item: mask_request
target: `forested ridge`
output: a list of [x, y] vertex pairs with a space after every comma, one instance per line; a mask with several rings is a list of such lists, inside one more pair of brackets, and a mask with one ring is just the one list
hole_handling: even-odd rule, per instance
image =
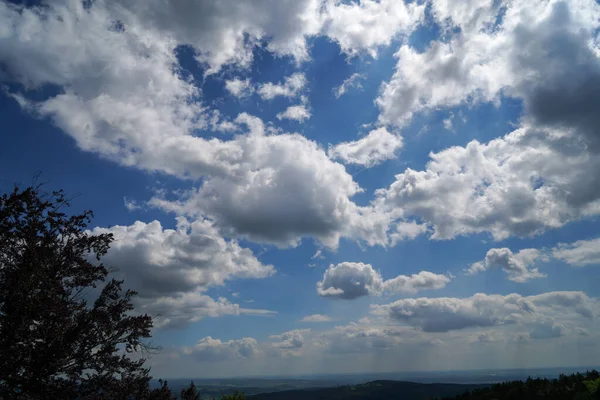
[[600, 373], [595, 370], [583, 374], [579, 373], [570, 375], [561, 375], [556, 379], [550, 379], [540, 378], [534, 379], [530, 378], [525, 381], [512, 381], [495, 384], [490, 387], [476, 390], [452, 397], [447, 397], [442, 400], [518, 400], [522, 399], [535, 400], [593, 400], [600, 399]]

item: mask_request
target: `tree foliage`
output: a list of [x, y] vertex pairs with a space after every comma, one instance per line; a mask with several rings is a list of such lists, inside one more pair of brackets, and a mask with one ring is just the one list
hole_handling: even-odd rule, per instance
[[525, 381], [515, 381], [496, 384], [489, 388], [481, 389], [466, 393], [445, 400], [539, 400], [600, 400], [600, 374], [594, 370], [583, 374], [578, 373], [573, 375], [560, 375], [558, 379], [532, 379], [530, 378]]
[[113, 239], [111, 234], [91, 235], [85, 230], [93, 215], [90, 210], [78, 215], [68, 216], [62, 211], [70, 204], [62, 190], [44, 195], [38, 186], [21, 190], [17, 189], [0, 197], [0, 399], [172, 399], [171, 392], [164, 381], [159, 389], [150, 390], [149, 369], [144, 367], [144, 358], [137, 356], [141, 350], [149, 350], [146, 341], [151, 335], [152, 319], [147, 315], [134, 315], [132, 299], [137, 293], [122, 289], [122, 281], [108, 279], [109, 271], [101, 262]]

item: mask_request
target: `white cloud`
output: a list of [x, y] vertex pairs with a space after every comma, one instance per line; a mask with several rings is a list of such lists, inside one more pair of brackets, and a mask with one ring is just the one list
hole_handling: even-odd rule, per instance
[[282, 349], [290, 350], [294, 350], [303, 347], [305, 340], [304, 335], [310, 332], [310, 329], [298, 329], [290, 331], [277, 335], [272, 335], [268, 337], [274, 340], [278, 340], [280, 341], [270, 344], [274, 347]]
[[430, 153], [431, 159], [422, 172], [409, 169], [397, 175], [394, 183], [387, 189], [378, 190], [375, 204], [391, 216], [398, 218], [416, 218], [432, 227], [432, 239], [448, 239], [461, 235], [488, 232], [498, 241], [511, 236], [528, 236], [541, 233], [549, 229], [560, 227], [573, 220], [600, 213], [600, 192], [596, 176], [588, 172], [600, 166], [600, 157], [585, 150], [579, 138], [557, 131], [542, 131], [526, 126], [484, 145], [475, 140], [462, 147], [452, 147], [438, 153]]
[[443, 120], [443, 125], [445, 129], [450, 131], [454, 131], [453, 122], [454, 118], [454, 114], [450, 112], [450, 116], [446, 119]]
[[284, 79], [282, 83], [274, 83], [270, 82], [261, 84], [257, 90], [257, 93], [265, 100], [271, 100], [278, 96], [281, 96], [291, 98], [296, 97], [303, 90], [307, 83], [307, 80], [304, 73], [294, 73]]
[[517, 253], [513, 253], [509, 248], [493, 248], [487, 252], [484, 260], [473, 264], [465, 271], [470, 274], [475, 274], [479, 272], [494, 268], [500, 268], [508, 274], [508, 279], [520, 283], [533, 279], [543, 278], [547, 276], [541, 272], [536, 268], [528, 268], [539, 260], [544, 260], [544, 256], [538, 249], [525, 249], [521, 250]]
[[238, 340], [231, 340], [223, 342], [219, 339], [214, 339], [209, 336], [198, 341], [194, 346], [183, 348], [183, 354], [194, 357], [197, 360], [203, 362], [218, 362], [226, 360], [241, 358], [250, 358], [256, 356], [259, 352], [257, 341], [253, 338], [246, 337]]
[[[25, 101], [29, 108], [43, 116], [50, 116], [60, 128], [73, 137], [81, 149], [94, 152], [125, 165], [134, 165], [146, 169], [175, 173], [186, 168], [176, 159], [186, 161], [184, 142], [189, 142], [192, 136], [181, 136], [190, 130], [204, 125], [202, 104], [187, 101], [198, 94], [198, 90], [193, 84], [182, 79], [173, 68], [177, 63], [174, 51], [176, 44], [169, 37], [142, 30], [136, 25], [128, 26], [124, 33], [110, 28], [115, 19], [102, 7], [93, 7], [92, 11], [85, 10], [79, 1], [59, 0], [41, 8], [28, 8], [0, 3], [0, 25], [7, 28], [0, 31], [0, 61], [5, 66], [6, 77], [22, 83], [29, 88], [38, 88], [49, 83], [63, 88], [60, 94], [38, 103]], [[207, 146], [208, 142], [193, 141], [197, 151], [204, 147], [205, 154], [215, 154]]]
[[300, 322], [328, 322], [332, 320], [329, 316], [320, 314], [314, 314], [312, 315], [303, 317]]
[[322, 249], [318, 249], [312, 257], [311, 255], [311, 259], [324, 259], [325, 257], [322, 253]]
[[390, 241], [392, 246], [395, 246], [398, 242], [406, 240], [411, 240], [422, 234], [426, 233], [428, 229], [427, 224], [420, 224], [414, 221], [407, 222], [405, 221], [400, 221], [395, 224], [395, 231], [390, 233], [389, 234]]
[[254, 241], [272, 243], [283, 247], [296, 245], [303, 236], [314, 236], [327, 247], [335, 248], [341, 236], [364, 241], [370, 244], [385, 244], [388, 219], [385, 215], [377, 213], [372, 207], [358, 207], [349, 198], [362, 191], [342, 165], [331, 161], [317, 144], [298, 134], [284, 134], [266, 135], [263, 124], [259, 119], [243, 114], [236, 120], [249, 126], [250, 134], [237, 136], [235, 140], [228, 143], [229, 148], [230, 173], [216, 175], [205, 180], [203, 185], [178, 201], [170, 202], [157, 197], [150, 204], [191, 216], [205, 215], [213, 219], [218, 226], [230, 235], [243, 235]]
[[234, 96], [238, 98], [242, 98], [250, 96], [254, 92], [254, 87], [251, 82], [249, 78], [243, 80], [238, 78], [233, 79], [225, 81], [225, 86], [226, 90]]
[[339, 99], [343, 95], [350, 89], [353, 88], [358, 89], [362, 89], [361, 80], [365, 80], [365, 76], [359, 73], [353, 73], [351, 76], [344, 80], [340, 86], [334, 88], [333, 91], [335, 98]]
[[[447, 28], [446, 33], [451, 39], [434, 41], [425, 52], [420, 53], [405, 43], [396, 54], [398, 61], [394, 75], [390, 81], [383, 85], [381, 95], [377, 100], [381, 113], [381, 122], [404, 126], [418, 112], [468, 103], [499, 102], [501, 95], [524, 99], [527, 120], [539, 126], [574, 128], [585, 134], [590, 133], [597, 124], [596, 113], [584, 105], [596, 102], [595, 89], [600, 83], [600, 61], [595, 33], [599, 26], [600, 6], [594, 0], [581, 0], [574, 2], [516, 0], [501, 7], [499, 2], [473, 0], [468, 2], [438, 0], [432, 2], [432, 11], [438, 22]], [[595, 139], [589, 138], [594, 145], [598, 144]], [[451, 28], [461, 28], [453, 33]]]
[[595, 316], [593, 310], [598, 308], [598, 301], [590, 298], [583, 292], [550, 292], [531, 296], [522, 296], [518, 294], [503, 295], [489, 295], [480, 293], [468, 298], [422, 298], [402, 299], [387, 305], [371, 305], [373, 314], [387, 316], [398, 321], [406, 322], [427, 332], [443, 332], [478, 327], [486, 327], [515, 324], [537, 323], [550, 319], [558, 324], [562, 321], [570, 321], [574, 319], [591, 319]]
[[[329, 247], [335, 247], [340, 237], [363, 240], [370, 245], [387, 243], [388, 216], [370, 207], [358, 207], [349, 199], [361, 190], [341, 165], [331, 161], [317, 144], [299, 135], [265, 135], [263, 123], [244, 114], [234, 123], [209, 110], [199, 100], [201, 92], [194, 82], [180, 76], [176, 50], [183, 43], [194, 45], [201, 60], [208, 61], [214, 71], [228, 63], [244, 64], [248, 60], [237, 41], [250, 29], [259, 37], [272, 37], [267, 46], [282, 55], [288, 50], [301, 56], [305, 34], [286, 36], [287, 28], [312, 32], [313, 11], [319, 9], [315, 1], [294, 2], [288, 6], [279, 1], [264, 6], [269, 9], [265, 21], [277, 21], [282, 36], [268, 34], [272, 28], [262, 30], [243, 20], [255, 11], [252, 7], [224, 2], [161, 8], [158, 1], [150, 0], [137, 14], [137, 0], [127, 0], [119, 5], [98, 1], [85, 10], [79, 1], [59, 0], [44, 7], [28, 8], [0, 3], [2, 24], [0, 59], [4, 66], [3, 79], [12, 79], [35, 89], [48, 84], [62, 88], [61, 94], [38, 102], [14, 93], [25, 107], [36, 114], [49, 117], [63, 130], [75, 139], [78, 147], [124, 165], [204, 182], [203, 186], [190, 195], [185, 213], [200, 217], [209, 216], [228, 234], [287, 246], [297, 244], [302, 237], [313, 236]], [[258, 91], [266, 98], [299, 95], [307, 82], [303, 73], [295, 73], [279, 83], [262, 86]], [[231, 141], [195, 135], [196, 130], [210, 128], [220, 132], [235, 132], [245, 123], [255, 134], [235, 136]], [[154, 203], [174, 210], [183, 208], [157, 199]], [[122, 21], [122, 29], [114, 29], [114, 20]], [[241, 17], [238, 31], [233, 21]], [[285, 16], [272, 17], [283, 9]]]
[[600, 239], [593, 239], [591, 240], [582, 240], [569, 244], [562, 243], [553, 249], [553, 256], [558, 259], [563, 261], [572, 266], [579, 266], [596, 265], [600, 264]]
[[375, 271], [370, 264], [348, 262], [344, 262], [334, 266], [332, 263], [326, 271], [322, 280], [317, 283], [317, 291], [320, 296], [338, 298], [350, 300], [369, 295], [380, 295], [383, 289], [383, 280], [379, 272]]
[[322, 18], [320, 10], [320, 0], [268, 0], [259, 2], [241, 3], [235, 0], [212, 0], [200, 2], [166, 4], [159, 0], [126, 0], [111, 6], [115, 16], [129, 23], [134, 21], [142, 25], [148, 30], [155, 30], [162, 35], [173, 37], [178, 43], [193, 46], [197, 51], [197, 59], [209, 65], [208, 73], [216, 73], [225, 65], [232, 64], [238, 67], [249, 67], [253, 59], [253, 49], [265, 42], [268, 50], [279, 56], [292, 56], [297, 62], [306, 61], [309, 57], [306, 39], [319, 33], [322, 25]]
[[126, 197], [123, 198], [125, 208], [129, 211], [134, 211], [140, 209], [141, 207], [136, 200], [131, 200]]
[[382, 127], [371, 131], [364, 137], [356, 141], [348, 142], [343, 142], [329, 148], [328, 155], [333, 159], [339, 159], [346, 163], [361, 165], [367, 167], [371, 167], [387, 160], [395, 158], [398, 150], [402, 148], [403, 142], [401, 136], [390, 133], [386, 128]]
[[413, 294], [422, 290], [435, 290], [443, 288], [450, 282], [451, 278], [445, 275], [437, 274], [427, 271], [422, 271], [417, 274], [413, 274], [409, 276], [404, 275], [400, 275], [395, 278], [384, 281], [383, 287], [386, 292], [393, 293], [400, 293]]
[[148, 224], [138, 221], [130, 226], [114, 226], [110, 228], [95, 228], [90, 232], [94, 235], [108, 233], [114, 234], [114, 241], [104, 260], [105, 264], [118, 268], [116, 275], [124, 280], [128, 286], [138, 291], [139, 295], [136, 300], [143, 311], [153, 315], [159, 315], [158, 325], [184, 325], [189, 322], [197, 321], [205, 316], [234, 315], [249, 313], [267, 314], [266, 310], [252, 310], [244, 309], [223, 299], [216, 301], [201, 293], [211, 286], [220, 285], [231, 279], [265, 278], [275, 273], [273, 266], [262, 264], [249, 249], [243, 248], [234, 240], [228, 241], [221, 237], [209, 221], [196, 221], [191, 223], [180, 217], [176, 230], [164, 229], [157, 220]]
[[296, 105], [288, 107], [285, 111], [277, 114], [276, 116], [279, 120], [286, 119], [293, 120], [302, 123], [310, 118], [311, 115], [310, 112], [305, 105], [301, 104], [300, 105]]
[[384, 281], [379, 272], [374, 270], [370, 264], [346, 262], [335, 265], [331, 264], [325, 273], [322, 280], [317, 283], [317, 291], [320, 296], [349, 300], [368, 295], [378, 296], [384, 292], [413, 294], [421, 290], [434, 290], [443, 288], [450, 281], [449, 277], [425, 271], [410, 276], [402, 275]]
[[407, 3], [403, 1], [389, 0], [376, 1], [372, 0], [364, 0], [348, 3], [335, 0], [328, 0], [325, 4], [326, 10], [323, 30], [325, 34], [339, 44], [343, 52], [352, 56], [362, 53], [367, 53], [374, 57], [377, 56], [378, 47], [390, 44], [392, 40], [400, 35], [407, 35], [414, 29], [424, 16], [425, 4]]

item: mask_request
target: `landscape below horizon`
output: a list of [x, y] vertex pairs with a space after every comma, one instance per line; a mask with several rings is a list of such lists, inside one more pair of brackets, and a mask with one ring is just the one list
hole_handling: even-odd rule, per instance
[[[425, 391], [429, 393], [447, 394], [458, 394], [481, 387], [487, 387], [491, 384], [512, 381], [524, 381], [529, 378], [542, 378], [553, 379], [562, 374], [567, 375], [595, 370], [600, 370], [599, 366], [588, 366], [584, 367], [539, 368], [527, 369], [491, 369], [448, 371], [421, 371], [407, 372], [335, 374], [288, 376], [227, 377], [219, 378], [181, 378], [168, 380], [170, 387], [177, 389], [184, 388], [193, 380], [203, 399], [219, 398], [223, 394], [230, 394], [239, 391], [251, 396], [266, 393], [282, 392], [328, 388], [333, 388], [364, 384], [376, 381], [385, 381], [394, 384], [407, 383], [430, 384], [453, 384], [458, 386], [441, 387], [442, 391]], [[263, 397], [274, 400], [280, 397]], [[285, 393], [281, 393], [281, 399], [285, 398]], [[257, 400], [263, 399], [260, 395]]]
[[[549, 376], [600, 362], [600, 0], [0, 0], [0, 351], [0, 396], [53, 389], [56, 397], [138, 390], [137, 397], [151, 397], [148, 384], [162, 379], [179, 388], [193, 377], [204, 390], [238, 387], [248, 392], [396, 381], [443, 384], [482, 384], [527, 376]], [[169, 387], [156, 387], [153, 392], [168, 398]]]

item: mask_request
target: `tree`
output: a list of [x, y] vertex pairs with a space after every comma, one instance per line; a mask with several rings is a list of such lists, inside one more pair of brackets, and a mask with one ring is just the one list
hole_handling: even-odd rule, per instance
[[191, 381], [189, 386], [187, 388], [183, 388], [180, 393], [180, 399], [183, 400], [199, 400], [200, 396], [197, 390], [193, 381]]
[[243, 392], [239, 392], [238, 390], [235, 390], [233, 394], [226, 395], [222, 395], [222, 399], [220, 400], [245, 400], [245, 396]]
[[133, 357], [138, 351], [150, 349], [145, 342], [150, 336], [153, 321], [149, 315], [134, 315], [132, 301], [137, 292], [122, 289], [122, 281], [108, 279], [109, 271], [101, 262], [113, 239], [111, 234], [91, 235], [85, 230], [93, 215], [90, 210], [78, 215], [68, 216], [61, 211], [70, 205], [62, 190], [44, 194], [39, 186], [15, 190], [0, 197], [0, 399], [172, 399], [171, 393], [165, 381], [159, 389], [149, 390], [149, 369], [144, 367], [144, 358]]

